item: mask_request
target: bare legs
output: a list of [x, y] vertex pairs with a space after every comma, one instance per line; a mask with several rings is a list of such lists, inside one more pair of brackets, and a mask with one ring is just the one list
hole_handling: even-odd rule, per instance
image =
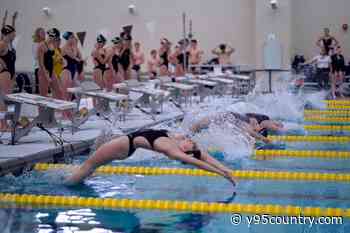
[[[13, 82], [11, 79], [10, 73], [6, 72], [2, 72], [4, 73], [0, 73], [0, 95], [6, 95], [11, 93], [12, 92]], [[10, 126], [8, 125], [6, 120], [0, 118], [0, 131], [8, 131], [10, 128]], [[0, 96], [0, 113], [3, 112], [7, 112], [7, 105], [2, 101]]]
[[78, 170], [73, 173], [73, 175], [66, 180], [66, 184], [73, 185], [77, 184], [81, 182], [95, 171], [98, 167], [108, 163], [114, 160], [122, 160], [128, 157], [129, 146], [129, 142], [128, 137], [124, 136], [113, 140], [103, 145], [88, 159], [84, 162], [82, 166], [80, 166]]

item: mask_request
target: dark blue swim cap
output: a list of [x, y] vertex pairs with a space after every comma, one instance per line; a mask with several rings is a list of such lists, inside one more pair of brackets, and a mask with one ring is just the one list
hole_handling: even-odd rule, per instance
[[66, 40], [70, 39], [71, 36], [73, 36], [73, 32], [67, 31], [61, 36]]

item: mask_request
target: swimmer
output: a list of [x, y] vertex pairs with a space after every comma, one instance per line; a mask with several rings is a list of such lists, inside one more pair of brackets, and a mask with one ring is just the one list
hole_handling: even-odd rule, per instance
[[337, 86], [341, 86], [343, 82], [345, 73], [345, 60], [343, 55], [342, 54], [341, 46], [337, 46], [335, 54], [331, 56], [331, 74], [332, 72], [331, 79], [331, 90], [332, 98], [335, 99], [336, 99], [336, 92], [338, 91], [341, 93], [341, 97], [343, 97], [345, 96], [342, 96], [342, 92], [336, 89]]
[[163, 37], [160, 41], [160, 47], [158, 52], [160, 60], [160, 76], [168, 76], [169, 74], [169, 56], [171, 53], [171, 43], [168, 39], [164, 38]]
[[[189, 64], [192, 65], [199, 65], [201, 61], [201, 57], [204, 53], [203, 51], [198, 48], [198, 41], [194, 39], [191, 40], [191, 45], [189, 51]], [[193, 67], [192, 70], [192, 72], [195, 72], [195, 67]]]
[[157, 70], [160, 65], [160, 60], [157, 55], [157, 50], [154, 49], [150, 51], [151, 56], [147, 63], [148, 68], [148, 72], [150, 79], [154, 79], [156, 78], [158, 74], [157, 75]]
[[132, 53], [133, 68], [132, 68], [137, 74], [137, 80], [140, 81], [140, 76], [141, 66], [144, 64], [145, 60], [144, 52], [142, 51], [140, 46], [140, 42], [135, 42], [134, 45], [134, 49]]
[[113, 44], [113, 45], [107, 49], [107, 55], [106, 59], [108, 67], [106, 67], [106, 70], [104, 74], [104, 78], [105, 86], [107, 91], [112, 91], [113, 85], [113, 84], [122, 82], [124, 80], [122, 67], [121, 60], [121, 56], [123, 48], [122, 41], [120, 37], [115, 37], [111, 40]]
[[107, 53], [105, 46], [107, 41], [105, 37], [101, 34], [97, 36], [96, 41], [95, 47], [91, 54], [93, 60], [94, 66], [93, 74], [93, 78], [96, 84], [102, 89], [106, 88], [104, 84], [103, 76], [106, 70], [106, 65], [107, 59], [106, 61]]
[[231, 60], [231, 56], [235, 51], [235, 49], [225, 44], [222, 44], [218, 47], [212, 50], [212, 52], [213, 54], [218, 56], [219, 64], [222, 65], [229, 65], [232, 63]]
[[330, 34], [330, 29], [328, 28], [324, 28], [324, 35], [320, 37], [316, 43], [317, 46], [321, 48], [324, 48], [327, 55], [331, 55], [330, 53], [332, 49], [338, 45], [339, 43], [336, 39], [336, 38], [331, 35]]
[[[1, 30], [0, 51], [0, 94], [4, 95], [11, 94], [13, 88], [15, 75], [16, 52], [12, 44], [16, 36], [15, 23], [18, 14], [15, 12], [12, 18], [12, 25], [6, 25], [7, 14], [7, 10], [3, 22], [3, 26]], [[11, 129], [7, 122], [3, 117], [3, 112], [7, 112], [7, 106], [0, 98], [0, 131], [7, 131], [11, 130]]]
[[120, 63], [122, 70], [122, 75], [124, 80], [129, 80], [131, 77], [131, 73], [132, 55], [132, 47], [131, 45], [132, 41], [132, 37], [128, 34], [124, 34], [122, 38], [121, 36], [122, 43], [122, 47], [120, 57]]
[[62, 83], [63, 99], [69, 101], [73, 100], [72, 99], [72, 95], [66, 90], [75, 86], [74, 84], [74, 80], [77, 76], [77, 65], [78, 61], [81, 61], [81, 55], [78, 49], [75, 36], [73, 32], [68, 31], [63, 34], [63, 37], [66, 41], [65, 45], [62, 48], [62, 56], [64, 57], [66, 66], [64, 68], [62, 74]]
[[65, 61], [62, 55], [61, 48], [61, 40], [59, 37], [58, 39], [54, 41], [54, 53], [53, 60], [54, 68], [54, 72], [58, 80], [59, 78], [59, 81], [62, 74], [65, 65]]
[[52, 28], [47, 32], [48, 38], [44, 41], [39, 44], [38, 49], [38, 58], [39, 68], [38, 72], [39, 82], [39, 92], [41, 96], [48, 96], [49, 87], [51, 87], [54, 98], [62, 99], [62, 91], [60, 83], [54, 72], [54, 59], [55, 49], [57, 45], [57, 41], [60, 40], [60, 33], [58, 29]]
[[191, 127], [191, 131], [196, 133], [202, 129], [206, 128], [211, 124], [211, 120], [218, 121], [227, 121], [232, 123], [246, 131], [248, 134], [258, 140], [260, 140], [266, 143], [271, 143], [271, 140], [267, 138], [267, 130], [275, 130], [275, 131], [284, 129], [281, 123], [271, 120], [268, 116], [260, 114], [252, 113], [248, 113], [243, 115], [238, 113], [232, 112], [227, 112], [214, 116], [212, 120], [209, 116], [202, 119]]
[[231, 170], [212, 157], [207, 153], [199, 150], [196, 143], [190, 139], [180, 134], [173, 134], [165, 130], [161, 130], [145, 129], [114, 139], [98, 148], [96, 152], [83, 163], [78, 170], [73, 173], [74, 174], [65, 180], [68, 185], [74, 185], [81, 182], [95, 171], [98, 167], [111, 162], [114, 160], [123, 160], [129, 158], [138, 148], [142, 148], [164, 154], [169, 158], [193, 165], [201, 169], [221, 175], [235, 185], [235, 181], [231, 174]]
[[78, 56], [78, 60], [76, 60], [77, 64], [76, 63], [77, 71], [77, 80], [80, 82], [85, 81], [84, 68], [87, 63], [85, 62], [87, 61], [82, 58], [82, 54], [80, 49], [78, 45], [78, 38], [76, 37], [74, 37], [74, 43], [76, 48], [78, 52], [77, 51]]

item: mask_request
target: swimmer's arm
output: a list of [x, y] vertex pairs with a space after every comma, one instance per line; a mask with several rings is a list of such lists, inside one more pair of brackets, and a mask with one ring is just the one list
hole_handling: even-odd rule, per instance
[[228, 168], [221, 163], [213, 157], [211, 156], [206, 152], [201, 151], [201, 160], [202, 160], [211, 165], [224, 172], [228, 175], [231, 175], [232, 170]]
[[266, 137], [265, 137], [260, 134], [256, 132], [247, 124], [246, 123], [244, 128], [249, 134], [251, 136], [258, 140], [260, 140], [266, 143], [272, 143], [272, 141]]
[[42, 43], [38, 46], [37, 51], [37, 56], [38, 60], [39, 70], [44, 71], [45, 71], [44, 60], [44, 52], [45, 54], [44, 48], [44, 44]]
[[322, 48], [322, 46], [321, 42], [323, 38], [324, 37], [319, 37], [319, 38], [316, 43], [316, 45], [321, 48]]
[[194, 158], [184, 153], [178, 149], [168, 149], [166, 152], [166, 154], [169, 158], [177, 160], [190, 164], [199, 168], [210, 172], [215, 173], [227, 179], [234, 184], [232, 177], [228, 176], [229, 175], [225, 172], [205, 162]]
[[269, 120], [267, 121], [260, 122], [262, 123], [260, 124], [262, 128], [270, 129], [271, 130], [278, 131], [283, 130], [283, 125], [280, 123]]
[[216, 50], [219, 48], [214, 48], [212, 51], [213, 54], [216, 55], [220, 55], [220, 53]]
[[332, 39], [335, 43], [335, 46], [338, 46], [339, 45], [339, 41], [334, 37], [332, 35]]
[[235, 52], [235, 49], [229, 46], [228, 45], [228, 49], [227, 54], [230, 55]]
[[4, 42], [0, 41], [0, 56], [2, 56], [6, 54], [7, 52], [7, 46]]
[[16, 20], [18, 16], [18, 12], [17, 11], [13, 14], [12, 19], [12, 27], [15, 28], [16, 22]]
[[8, 11], [6, 9], [5, 14], [2, 21], [2, 28], [5, 27], [8, 15]]

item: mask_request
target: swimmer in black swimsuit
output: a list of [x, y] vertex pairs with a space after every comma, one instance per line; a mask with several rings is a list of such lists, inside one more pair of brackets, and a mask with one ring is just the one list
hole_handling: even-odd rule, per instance
[[91, 55], [92, 56], [95, 67], [94, 66], [93, 76], [94, 80], [99, 87], [103, 89], [105, 87], [103, 79], [104, 72], [106, 71], [106, 59], [107, 55], [106, 54], [106, 50], [104, 47], [107, 41], [105, 37], [101, 34], [97, 36], [95, 47]]
[[120, 56], [122, 48], [122, 41], [120, 37], [116, 37], [111, 40], [113, 44], [113, 45], [108, 48], [106, 58], [106, 63], [108, 66], [105, 71], [103, 77], [107, 91], [112, 91], [114, 83], [119, 83], [123, 81], [122, 72], [121, 58]]
[[344, 78], [345, 70], [345, 60], [343, 54], [342, 56], [342, 51], [341, 46], [337, 46], [335, 54], [331, 56], [331, 69], [332, 73], [331, 80], [331, 90], [332, 98], [335, 99], [336, 97], [336, 92], [338, 92], [339, 91], [342, 96], [342, 92], [339, 90], [337, 90], [337, 86], [341, 86], [343, 82]]
[[120, 56], [120, 60], [119, 62], [122, 68], [124, 81], [125, 80], [129, 80], [130, 78], [130, 69], [132, 61], [132, 53], [131, 48], [132, 38], [129, 34], [125, 34], [122, 38], [123, 46]]
[[317, 44], [318, 47], [323, 48], [324, 48], [327, 55], [331, 55], [330, 52], [334, 47], [338, 46], [339, 42], [336, 39], [336, 38], [330, 35], [330, 31], [329, 28], [325, 28], [324, 31], [324, 35], [320, 37], [316, 44]]
[[161, 76], [165, 76], [169, 75], [169, 58], [171, 51], [171, 43], [168, 39], [164, 38], [162, 38], [160, 42], [160, 47], [158, 53], [160, 61], [160, 70], [159, 75]]
[[70, 177], [65, 181], [69, 185], [77, 184], [81, 182], [90, 175], [100, 166], [111, 162], [114, 160], [123, 160], [128, 158], [134, 153], [136, 149], [141, 148], [157, 152], [162, 153], [171, 159], [174, 159], [220, 175], [228, 179], [231, 183], [235, 185], [235, 181], [231, 174], [232, 171], [205, 152], [199, 150], [195, 142], [185, 136], [178, 134], [172, 134], [166, 130], [157, 130], [147, 129], [131, 133], [131, 134], [114, 139], [98, 148], [96, 152]]
[[56, 41], [60, 40], [60, 33], [57, 28], [52, 28], [47, 32], [48, 36], [46, 41], [41, 42], [38, 46], [38, 62], [39, 68], [38, 72], [39, 84], [39, 92], [41, 96], [48, 96], [49, 87], [51, 87], [54, 98], [62, 98], [62, 92], [61, 88], [60, 83], [54, 71], [54, 58], [55, 51], [54, 53], [55, 45]]
[[[7, 11], [6, 11], [1, 31], [0, 50], [0, 93], [3, 95], [11, 94], [14, 82], [15, 72], [16, 52], [12, 45], [12, 43], [16, 37], [15, 22], [17, 17], [17, 13], [14, 14], [13, 17], [12, 25], [6, 25]], [[7, 112], [7, 106], [0, 97], [0, 131], [8, 131], [11, 129], [4, 117], [5, 112]]]
[[[73, 88], [76, 84], [77, 83], [73, 80], [76, 78], [77, 72], [77, 63], [82, 60], [80, 52], [79, 52], [77, 40], [75, 34], [72, 32], [67, 31], [63, 34], [63, 38], [67, 41], [66, 42], [62, 48], [62, 55], [65, 60], [66, 64], [62, 72], [61, 79], [62, 83], [62, 87], [63, 99], [67, 101], [71, 101], [73, 98], [72, 94], [68, 92], [68, 88]], [[71, 118], [71, 114], [69, 112], [65, 112], [68, 114], [64, 114], [66, 119], [67, 118]]]

